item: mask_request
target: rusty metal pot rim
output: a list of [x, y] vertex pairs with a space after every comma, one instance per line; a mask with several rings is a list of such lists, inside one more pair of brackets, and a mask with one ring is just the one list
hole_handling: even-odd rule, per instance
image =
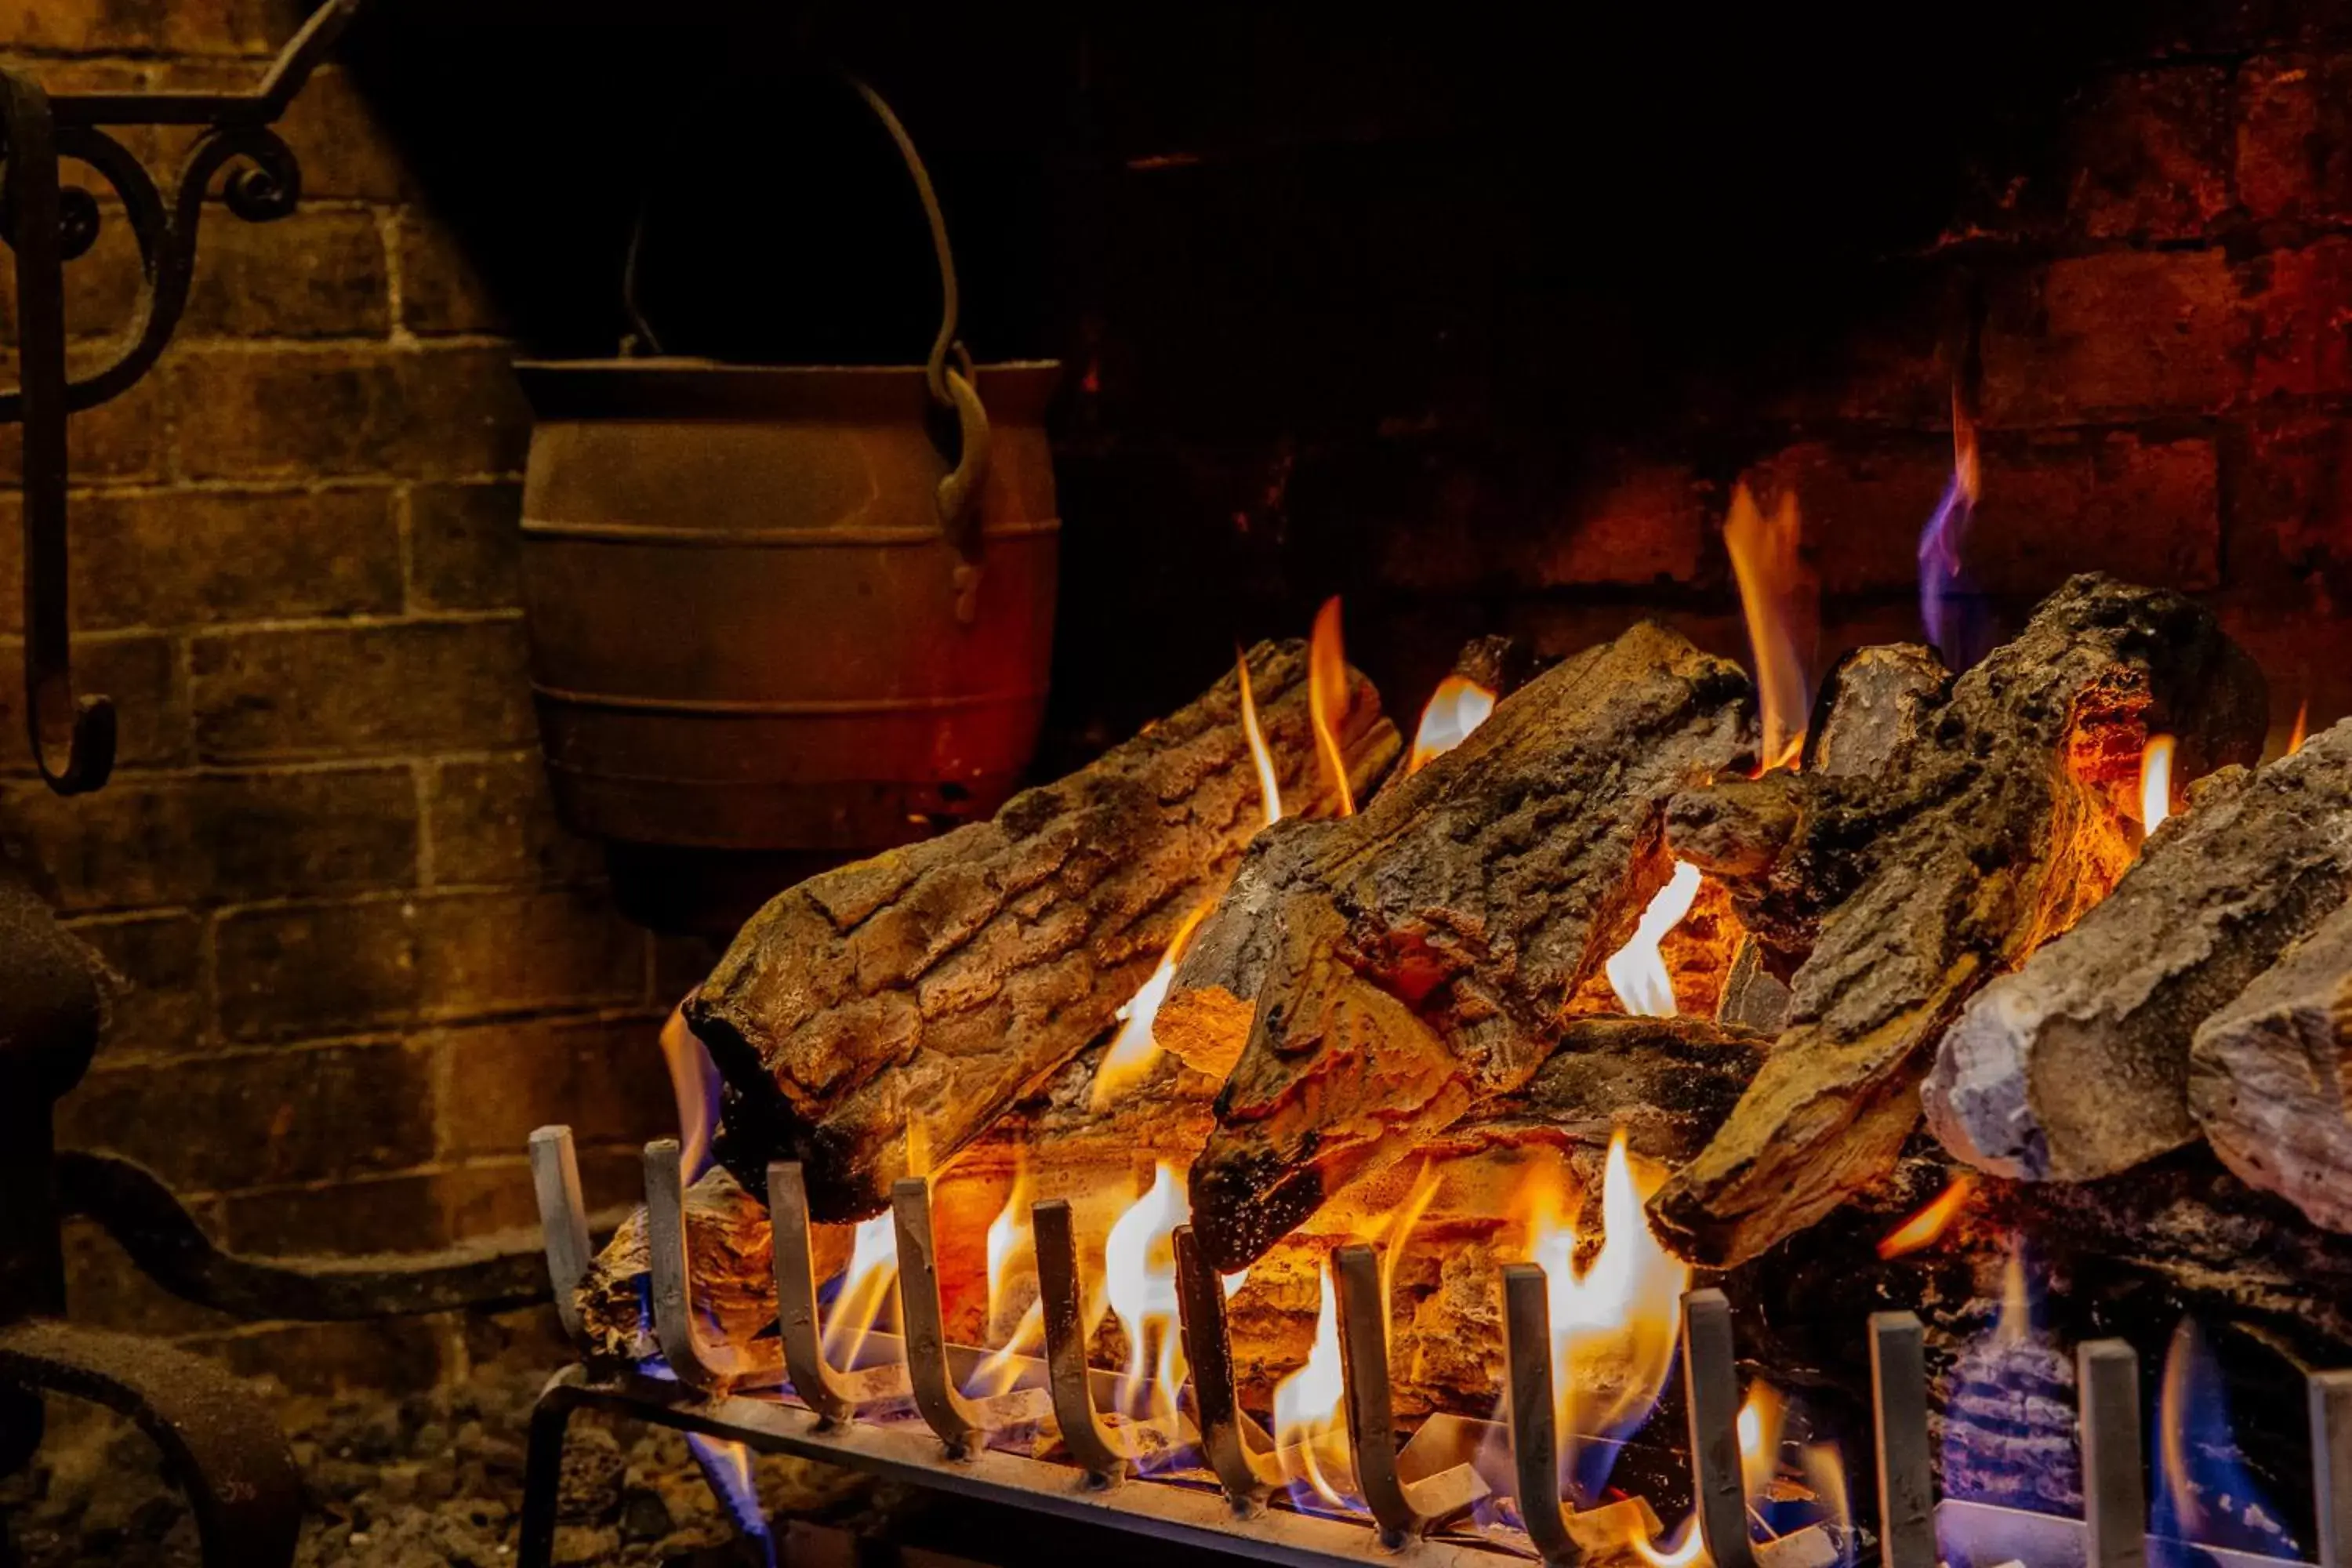
[[[537, 419], [544, 420], [679, 418], [735, 419], [791, 417], [822, 420], [923, 419], [931, 406], [923, 364], [845, 365], [741, 364], [698, 358], [667, 357], [561, 361], [516, 361], [514, 369]], [[976, 366], [977, 389], [992, 419], [1024, 424], [1038, 419], [1061, 377], [1060, 361], [1025, 359]]]

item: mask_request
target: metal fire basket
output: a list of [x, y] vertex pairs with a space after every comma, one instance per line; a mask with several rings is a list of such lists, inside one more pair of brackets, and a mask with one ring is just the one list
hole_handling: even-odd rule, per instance
[[[1572, 1512], [1560, 1499], [1546, 1273], [1536, 1264], [1511, 1264], [1502, 1273], [1507, 1380], [1502, 1423], [1432, 1415], [1402, 1449], [1395, 1447], [1378, 1254], [1350, 1246], [1335, 1254], [1346, 1418], [1368, 1521], [1293, 1510], [1270, 1501], [1279, 1481], [1272, 1444], [1235, 1397], [1222, 1283], [1201, 1258], [1188, 1226], [1175, 1230], [1180, 1328], [1191, 1371], [1192, 1420], [1174, 1426], [1103, 1418], [1114, 1375], [1087, 1364], [1078, 1265], [1067, 1205], [1049, 1200], [1033, 1208], [1046, 1351], [1010, 1393], [977, 1399], [960, 1390], [989, 1352], [946, 1342], [941, 1325], [927, 1181], [902, 1180], [893, 1192], [903, 1336], [869, 1335], [885, 1361], [856, 1371], [829, 1364], [822, 1342], [802, 1172], [791, 1163], [768, 1169], [779, 1331], [774, 1350], [708, 1345], [688, 1267], [678, 1143], [665, 1139], [646, 1149], [651, 1332], [675, 1379], [595, 1352], [583, 1331], [576, 1298], [592, 1259], [570, 1130], [548, 1126], [530, 1142], [550, 1276], [563, 1326], [583, 1357], [548, 1383], [531, 1421], [520, 1563], [529, 1568], [551, 1563], [565, 1430], [574, 1410], [599, 1410], [905, 1482], [1294, 1568], [1392, 1563], [1476, 1568], [1532, 1557], [1565, 1568], [1622, 1547], [1634, 1502]], [[1924, 1331], [1914, 1314], [1885, 1311], [1869, 1319], [1876, 1471], [1884, 1568], [1986, 1568], [2018, 1560], [2038, 1568], [2140, 1568], [2149, 1558], [2135, 1351], [2118, 1340], [2083, 1344], [2079, 1355], [2087, 1517], [2078, 1521], [1934, 1497]], [[1682, 1299], [1682, 1360], [1697, 1532], [1715, 1568], [1831, 1568], [1842, 1552], [1820, 1525], [1761, 1542], [1751, 1540], [1737, 1429], [1739, 1391], [1730, 1306], [1719, 1290], [1696, 1289]], [[2352, 1568], [2352, 1372], [2323, 1372], [2308, 1379], [2320, 1568]], [[1511, 1496], [1525, 1532], [1462, 1524], [1483, 1499]], [[2256, 1568], [2273, 1560], [2198, 1547], [2219, 1568]], [[1053, 1436], [1066, 1458], [1040, 1458]]]

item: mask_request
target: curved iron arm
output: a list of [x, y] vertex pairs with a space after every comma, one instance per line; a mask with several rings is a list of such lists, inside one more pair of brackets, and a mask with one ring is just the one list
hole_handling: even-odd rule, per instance
[[[0, 150], [7, 167], [0, 234], [14, 248], [18, 315], [18, 386], [0, 394], [0, 421], [24, 424], [23, 490], [26, 723], [40, 773], [56, 794], [73, 795], [100, 789], [110, 774], [117, 747], [117, 720], [108, 698], [77, 694], [71, 670], [66, 417], [120, 395], [152, 367], [184, 310], [196, 236], [206, 193], [222, 168], [241, 162], [222, 190], [227, 206], [247, 221], [266, 221], [291, 211], [299, 195], [299, 168], [286, 144], [269, 129], [366, 0], [327, 0], [288, 43], [255, 92], [86, 94], [50, 99], [38, 82], [22, 72], [0, 70]], [[60, 189], [58, 164], [67, 155], [90, 163], [119, 195], [142, 255], [142, 288], [133, 321], [111, 363], [77, 380], [66, 364], [63, 266], [95, 242], [100, 209], [87, 191]], [[100, 126], [167, 123], [209, 125], [181, 171], [173, 203], [167, 208], [144, 167]]]
[[544, 1254], [535, 1235], [506, 1244], [486, 1241], [431, 1253], [298, 1259], [243, 1257], [215, 1247], [165, 1186], [143, 1168], [119, 1157], [84, 1151], [58, 1153], [56, 1167], [62, 1212], [98, 1222], [147, 1275], [177, 1297], [247, 1319], [286, 1318], [314, 1321], [344, 1321], [475, 1308], [499, 1310], [547, 1301], [551, 1294]]

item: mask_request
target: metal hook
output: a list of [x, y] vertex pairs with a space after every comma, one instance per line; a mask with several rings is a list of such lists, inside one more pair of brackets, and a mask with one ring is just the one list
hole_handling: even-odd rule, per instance
[[26, 720], [31, 746], [41, 774], [54, 792], [67, 795], [95, 791], [106, 782], [114, 762], [118, 727], [112, 703], [103, 697], [77, 697], [73, 688], [68, 591], [67, 388], [60, 195], [55, 121], [48, 98], [38, 83], [16, 72], [0, 71], [0, 128], [5, 128], [9, 237], [13, 243], [19, 319], [17, 351], [21, 391]]
[[1333, 1260], [1347, 1422], [1359, 1490], [1390, 1545], [1429, 1533], [1472, 1507], [1488, 1489], [1471, 1467], [1459, 1466], [1422, 1480], [1408, 1480], [1400, 1473], [1389, 1375], [1385, 1295], [1381, 1286], [1378, 1255], [1370, 1246], [1353, 1244], [1338, 1248]]
[[2076, 1349], [2082, 1458], [2086, 1520], [2086, 1568], [2141, 1568], [2147, 1558], [2147, 1506], [2142, 1468], [2137, 1354], [2126, 1342], [2111, 1339], [2084, 1342]]
[[530, 1137], [530, 1161], [555, 1308], [566, 1339], [584, 1356], [591, 1349], [578, 1301], [578, 1291], [588, 1273], [593, 1255], [571, 1128], [551, 1124], [535, 1130]]
[[1508, 1428], [1519, 1512], [1524, 1527], [1545, 1562], [1554, 1568], [1574, 1568], [1585, 1559], [1584, 1548], [1571, 1536], [1559, 1491], [1558, 1437], [1547, 1275], [1539, 1265], [1523, 1262], [1506, 1265], [1503, 1271]]
[[1934, 1521], [1933, 1468], [1930, 1456], [1923, 1326], [1916, 1315], [1906, 1311], [1873, 1313], [1869, 1319], [1874, 1428], [1882, 1541], [1882, 1568], [1936, 1568], [1939, 1559]]
[[775, 1162], [768, 1167], [768, 1191], [772, 1238], [772, 1265], [778, 1297], [778, 1323], [784, 1363], [793, 1393], [827, 1425], [851, 1422], [860, 1407], [906, 1398], [909, 1387], [904, 1364], [898, 1362], [845, 1373], [835, 1371], [824, 1352], [813, 1266], [804, 1181], [799, 1163]]
[[2319, 1568], [2352, 1568], [2352, 1370], [2315, 1372], [2307, 1380], [2313, 1458], [2312, 1464], [2319, 1539]]
[[1185, 1441], [1188, 1435], [1143, 1421], [1115, 1428], [1103, 1424], [1095, 1403], [1092, 1373], [1087, 1363], [1078, 1260], [1068, 1201], [1059, 1198], [1038, 1202], [1033, 1208], [1033, 1228], [1053, 1407], [1065, 1446], [1099, 1484], [1111, 1485], [1124, 1479], [1130, 1464], [1162, 1457]]
[[1240, 1408], [1233, 1374], [1229, 1328], [1222, 1280], [1202, 1257], [1190, 1224], [1178, 1226], [1173, 1233], [1181, 1327], [1193, 1388], [1201, 1447], [1235, 1512], [1245, 1516], [1262, 1510], [1266, 1496], [1281, 1479], [1273, 1453], [1253, 1447], [1249, 1440], [1254, 1425]]
[[1693, 1468], [1696, 1508], [1705, 1548], [1715, 1568], [1755, 1568], [1756, 1560], [1748, 1528], [1746, 1500], [1737, 1427], [1739, 1396], [1730, 1304], [1719, 1289], [1686, 1291], [1682, 1300], [1684, 1376]]
[[940, 1307], [927, 1178], [908, 1176], [893, 1184], [892, 1204], [898, 1254], [898, 1290], [908, 1379], [918, 1408], [953, 1458], [966, 1457], [990, 1432], [1024, 1424], [1034, 1418], [1037, 1401], [1018, 1392], [987, 1399], [969, 1400], [958, 1390], [950, 1366]]
[[674, 1138], [649, 1142], [644, 1152], [651, 1305], [656, 1341], [664, 1358], [682, 1384], [703, 1392], [724, 1393], [761, 1370], [732, 1345], [705, 1349], [696, 1321], [684, 1211], [680, 1143]]

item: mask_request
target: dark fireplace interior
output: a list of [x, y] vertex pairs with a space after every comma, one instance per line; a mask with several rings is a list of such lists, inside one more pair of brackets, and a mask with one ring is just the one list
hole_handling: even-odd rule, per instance
[[[1148, 1361], [1115, 1279], [1122, 1226], [1161, 1302], [1157, 1352], [1201, 1370], [1169, 1233], [1196, 1226], [1219, 1272], [1236, 1391], [1282, 1476], [1267, 1518], [1349, 1521], [1265, 1550], [1379, 1557], [1334, 1394], [1314, 1436], [1284, 1425], [1301, 1367], [1339, 1388], [1334, 1276], [1346, 1243], [1381, 1247], [1397, 1437], [1454, 1421], [1475, 1510], [1455, 1510], [1417, 1551], [1453, 1564], [1549, 1554], [1506, 1495], [1504, 1271], [1545, 1262], [1572, 1509], [1592, 1560], [1748, 1566], [1703, 1514], [1704, 1360], [1676, 1359], [1683, 1287], [1720, 1288], [1769, 1430], [1748, 1482], [1751, 1560], [1773, 1568], [2083, 1563], [2103, 1508], [2129, 1508], [2081, 1442], [2086, 1343], [2129, 1344], [2147, 1560], [2337, 1566], [2352, 1538], [2352, 1403], [2339, 1500], [2308, 1377], [2352, 1364], [2352, 1148], [2337, 1068], [2352, 942], [2352, 14], [2328, 0], [1885, 8], [761, 6], [741, 0], [365, 0], [276, 132], [300, 162], [293, 210], [248, 223], [215, 184], [203, 202], [184, 310], [153, 370], [65, 427], [72, 649], [82, 687], [113, 699], [117, 750], [101, 789], [58, 794], [13, 742], [0, 773], [1, 939], [71, 942], [100, 968], [95, 1056], [65, 1089], [1, 1057], [0, 1261], [61, 1245], [65, 1318], [257, 1379], [301, 1480], [292, 1562], [732, 1563], [1213, 1560], [1186, 1534], [706, 1438], [690, 1451], [645, 1411], [529, 1427], [548, 1375], [575, 1362], [641, 1396], [666, 1342], [648, 1140], [680, 1138], [696, 1334], [778, 1376], [777, 1281], [793, 1237], [772, 1212], [769, 1162], [806, 1172], [828, 1322], [856, 1296], [898, 1178], [922, 1177], [954, 1345], [1045, 1355], [1030, 1200], [1066, 1197], [1099, 1377]], [[555, 737], [549, 478], [562, 408], [515, 364], [609, 360], [919, 366], [940, 310], [940, 265], [899, 152], [849, 74], [895, 109], [936, 190], [959, 280], [961, 342], [988, 366], [1061, 367], [1032, 454], [999, 400], [988, 531], [1031, 519], [1002, 493], [1042, 476], [1059, 516], [1042, 705], [1020, 780], [1051, 797], [950, 783], [883, 837], [664, 843], [593, 826]], [[5, 1337], [61, 1314], [37, 1286], [0, 1286], [0, 1565], [226, 1562], [166, 1444], [43, 1384]], [[42, 0], [0, 14], [0, 68], [69, 94], [242, 91], [310, 15], [306, 0]], [[912, 950], [1050, 882], [1106, 921], [1098, 881], [1129, 922], [1068, 941], [1087, 972], [982, 985], [1021, 999], [964, 1035], [868, 977], [919, 886]], [[2074, 1533], [1901, 1540], [1874, 1447], [1874, 1312], [1923, 1321], [1936, 1497], [2061, 1520]], [[1307, 1024], [1244, 990], [1195, 1015], [1185, 999], [1254, 868], [1290, 877], [1262, 928], [1348, 972]], [[69, 374], [103, 363], [142, 298], [136, 201], [76, 162], [96, 238], [64, 267]], [[2314, 1082], [2295, 1115], [2200, 1098], [2213, 1031], [2266, 997], [2292, 1017]], [[1924, 1044], [1827, 1089], [1726, 1163], [1791, 1047], [1843, 1028], [1849, 1064], [1915, 1022]], [[728, 622], [650, 574], [606, 604], [612, 646], [725, 645]], [[1496, 727], [1408, 778], [1399, 754], [1448, 676], [1476, 677]], [[574, 1159], [597, 1253], [566, 1279], [535, 1131], [551, 1125]], [[889, 610], [856, 600], [803, 653], [810, 690], [871, 665]], [[1691, 893], [1648, 939], [1663, 1007], [1640, 1007], [1612, 965], [1677, 865]], [[2035, 1008], [2048, 1061], [2000, 1076], [1954, 1042]], [[770, 480], [751, 451], [708, 464], [719, 499], [662, 521], [708, 532]], [[1496, 737], [1571, 683], [1686, 706], [1553, 716]], [[1026, 1053], [1016, 1092], [924, 1077], [925, 1061]], [[1605, 1344], [1560, 1327], [1570, 1278], [1620, 1294]], [[526, 1494], [534, 1444], [560, 1444], [552, 1537], [534, 1543]], [[115, 133], [161, 179], [196, 144], [186, 124]], [[1199, 1456], [1103, 1494], [1219, 1496]], [[2115, 950], [2157, 954], [2094, 998], [2064, 991]], [[0, 334], [37, 358], [37, 311], [17, 277]], [[1928, 952], [1909, 882], [1947, 900], [1950, 950]], [[1577, 1384], [1580, 1354], [1637, 1384], [1636, 1411]], [[1249, 726], [1205, 783], [1164, 760]], [[1093, 839], [1024, 882], [1024, 836]], [[914, 1342], [887, 1278], [866, 1279], [877, 1331]], [[942, 472], [971, 438], [918, 394]], [[1621, 1074], [1599, 1088], [1535, 1062], [1582, 1049]], [[27, 517], [46, 468], [35, 440], [8, 437]], [[1105, 1089], [1135, 995], [1143, 1065]], [[1847, 658], [1853, 649], [1934, 642], [1941, 663]], [[1001, 859], [953, 861], [956, 836], [1002, 831]], [[143, 1169], [194, 1232], [131, 1196]], [[1509, 927], [1531, 900], [1587, 923]]]

